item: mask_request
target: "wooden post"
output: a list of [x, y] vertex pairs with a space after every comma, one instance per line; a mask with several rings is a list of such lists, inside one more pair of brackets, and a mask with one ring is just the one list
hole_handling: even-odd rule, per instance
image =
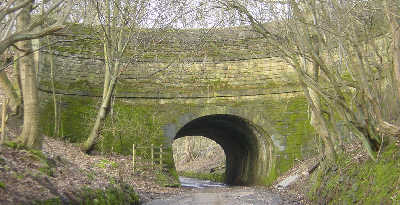
[[133, 172], [135, 172], [135, 144], [133, 144], [132, 147], [132, 158]]
[[164, 167], [162, 166], [163, 160], [163, 149], [161, 144], [160, 147], [160, 168]]
[[7, 97], [3, 103], [2, 108], [2, 116], [1, 129], [1, 133], [0, 144], [2, 144], [7, 140], [6, 137], [6, 125], [5, 127], [6, 123], [7, 119], [6, 120], [7, 116], [7, 109], [8, 103], [9, 101]]
[[154, 163], [154, 146], [155, 145], [151, 144], [151, 165], [153, 169]]
[[59, 119], [57, 119], [58, 127], [59, 131], [58, 129], [57, 134], [59, 134], [60, 136], [60, 132], [61, 130], [61, 137], [64, 137], [63, 123], [62, 120], [62, 95], [59, 95], [59, 109], [58, 107], [59, 116], [58, 114]]

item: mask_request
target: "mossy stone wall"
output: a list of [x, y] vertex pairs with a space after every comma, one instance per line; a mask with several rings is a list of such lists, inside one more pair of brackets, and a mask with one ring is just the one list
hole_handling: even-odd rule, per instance
[[[283, 89], [290, 90], [296, 89], [297, 83], [293, 70], [280, 58], [275, 57], [267, 41], [247, 27], [232, 28], [220, 29], [210, 31], [198, 29], [188, 30], [145, 30], [135, 33], [138, 43], [130, 45], [122, 61], [126, 63], [120, 76], [117, 88], [117, 95], [123, 97], [135, 97], [139, 96], [154, 97], [174, 97], [178, 95], [189, 96], [207, 96], [216, 91], [222, 95], [234, 92], [234, 95], [242, 94], [267, 93], [279, 91]], [[52, 47], [54, 52], [56, 89], [60, 92], [65, 92], [83, 95], [101, 95], [104, 75], [104, 61], [102, 55], [102, 46], [98, 36], [93, 35], [93, 28], [84, 28], [78, 25], [71, 25], [69, 32], [74, 35], [64, 37], [65, 42]], [[40, 87], [44, 90], [50, 90], [50, 64], [47, 51], [43, 50], [40, 59]]]
[[[202, 30], [168, 31], [166, 37], [155, 45], [149, 41], [132, 47], [126, 55], [136, 55], [136, 61], [128, 65], [120, 77], [113, 101], [113, 107], [101, 134], [102, 139], [97, 145], [97, 149], [103, 152], [117, 152], [130, 155], [132, 145], [169, 144], [175, 135], [185, 123], [199, 117], [215, 114], [228, 114], [238, 116], [250, 121], [265, 131], [265, 138], [272, 142], [274, 149], [272, 159], [274, 164], [269, 176], [265, 178], [264, 183], [270, 183], [279, 173], [288, 169], [295, 159], [300, 159], [312, 149], [313, 132], [308, 122], [306, 99], [302, 96], [293, 71], [284, 61], [274, 56], [267, 43], [246, 26], [232, 29], [222, 29], [212, 34], [204, 41]], [[86, 139], [98, 108], [102, 91], [103, 73], [103, 62], [101, 58], [101, 46], [96, 38], [87, 39], [79, 38], [55, 47], [55, 84], [61, 115], [61, 137], [74, 142], [81, 142]], [[44, 51], [40, 57], [39, 87], [42, 91], [42, 123], [45, 133], [53, 135], [54, 118], [52, 100], [48, 95], [50, 88], [49, 55]], [[90, 32], [72, 25], [71, 32]], [[141, 37], [156, 36], [153, 32], [145, 31]], [[132, 48], [137, 48], [138, 52], [134, 53]]]
[[[274, 152], [270, 159], [275, 161], [269, 177], [264, 180], [265, 184], [270, 183], [279, 174], [290, 168], [296, 158], [300, 160], [313, 150], [313, 131], [308, 122], [306, 99], [301, 95], [281, 94], [247, 98], [249, 97], [197, 99], [186, 100], [174, 99], [165, 100], [151, 99], [115, 99], [113, 108], [102, 133], [102, 139], [97, 145], [97, 150], [104, 152], [116, 152], [124, 154], [131, 154], [132, 143], [139, 146], [153, 144], [158, 145], [162, 144], [171, 145], [173, 138], [182, 126], [194, 119], [204, 116], [215, 114], [230, 114], [246, 119], [255, 124], [265, 131], [265, 138], [272, 142]], [[74, 142], [81, 142], [86, 139], [99, 106], [100, 98], [73, 96], [63, 96], [58, 99], [61, 106], [61, 137]], [[45, 133], [52, 136], [54, 123], [52, 100], [47, 94], [43, 94], [42, 109], [42, 122]]]

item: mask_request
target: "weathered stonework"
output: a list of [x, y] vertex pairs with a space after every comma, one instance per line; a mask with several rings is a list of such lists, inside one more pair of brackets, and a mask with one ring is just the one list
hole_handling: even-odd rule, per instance
[[[113, 126], [132, 126], [125, 122], [135, 123], [142, 130], [149, 130], [139, 135], [137, 130], [124, 131], [124, 143], [114, 145], [121, 148], [121, 152], [131, 147], [124, 144], [132, 143], [148, 143], [153, 140], [170, 144], [175, 139], [190, 135], [197, 136], [201, 135], [214, 140], [222, 146], [227, 156], [227, 182], [233, 184], [265, 184], [276, 176], [279, 171], [289, 169], [289, 163], [302, 156], [302, 149], [309, 145], [311, 132], [307, 120], [307, 105], [297, 85], [292, 69], [280, 59], [273, 56], [273, 52], [267, 49], [268, 45], [257, 35], [251, 32], [247, 26], [232, 30], [226, 29], [211, 34], [210, 41], [204, 42], [198, 39], [203, 35], [201, 30], [177, 31], [160, 43], [151, 46], [141, 53], [142, 58], [127, 67], [121, 75], [116, 91], [115, 107], [117, 116], [113, 118]], [[84, 123], [89, 123], [97, 102], [102, 92], [103, 72], [103, 61], [97, 57], [88, 55], [80, 56], [72, 52], [58, 52], [55, 59], [56, 71], [56, 92], [66, 96], [62, 101], [64, 118], [89, 118], [64, 127], [65, 131]], [[42, 91], [50, 91], [49, 68], [45, 55], [41, 55], [40, 87]], [[145, 122], [131, 121], [131, 113], [139, 112], [149, 120]], [[113, 147], [115, 142], [115, 133], [104, 132], [104, 140]], [[79, 140], [87, 135], [86, 130], [82, 129], [69, 134]], [[86, 98], [79, 105], [72, 98]], [[53, 121], [48, 111], [43, 120]], [[49, 109], [50, 101], [43, 101], [44, 107]], [[279, 162], [280, 155], [285, 156], [285, 160]], [[289, 157], [288, 153], [297, 153]], [[130, 127], [120, 128], [130, 130]], [[154, 134], [153, 130], [160, 130]]]
[[[154, 44], [144, 42], [137, 46], [138, 51], [133, 54], [129, 49], [125, 61], [130, 60], [131, 63], [126, 65], [121, 74], [117, 94], [123, 96], [154, 96], [157, 92], [167, 96], [173, 96], [177, 94], [194, 95], [203, 95], [198, 92], [213, 91], [240, 90], [244, 91], [257, 89], [264, 93], [270, 93], [272, 88], [280, 90], [295, 83], [296, 79], [293, 71], [282, 59], [275, 57], [265, 41], [247, 27], [240, 27], [233, 30], [225, 29], [205, 34], [202, 30], [192, 30], [176, 31]], [[55, 48], [57, 55], [55, 59], [57, 89], [71, 92], [80, 91], [87, 86], [87, 92], [92, 91], [92, 95], [101, 94], [104, 67], [103, 62], [96, 52], [92, 53], [81, 53], [88, 49], [101, 52], [102, 45], [91, 42], [84, 47], [86, 41], [62, 45]], [[40, 76], [42, 89], [49, 89], [49, 63], [43, 52]], [[130, 53], [135, 56], [134, 60], [130, 59]], [[205, 38], [210, 40], [201, 40]]]

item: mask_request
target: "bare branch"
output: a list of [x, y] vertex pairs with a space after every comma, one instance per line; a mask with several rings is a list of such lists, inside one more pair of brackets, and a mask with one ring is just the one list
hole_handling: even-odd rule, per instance
[[33, 0], [26, 0], [20, 3], [13, 7], [11, 7], [15, 0], [11, 1], [10, 1], [8, 5], [4, 8], [0, 10], [0, 21], [1, 21], [9, 14], [13, 13], [18, 10], [28, 5]]

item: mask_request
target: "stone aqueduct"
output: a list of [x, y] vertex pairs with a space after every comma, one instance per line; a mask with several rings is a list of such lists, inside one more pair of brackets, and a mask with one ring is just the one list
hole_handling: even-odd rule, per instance
[[[281, 59], [273, 57], [273, 52], [268, 50], [268, 44], [245, 27], [230, 29], [222, 29], [211, 34], [203, 34], [201, 30], [176, 31], [163, 40], [154, 45], [141, 45], [141, 51], [137, 61], [124, 68], [116, 92], [117, 103], [151, 106], [154, 114], [161, 122], [162, 137], [166, 143], [171, 143], [175, 139], [187, 136], [205, 136], [220, 144], [226, 155], [226, 176], [228, 184], [263, 184], [270, 175], [288, 168], [288, 162], [301, 158], [305, 149], [310, 142], [309, 138], [311, 132], [307, 122], [306, 104], [296, 84], [293, 72]], [[55, 76], [57, 94], [82, 98], [95, 98], [100, 96], [103, 78], [103, 61], [90, 51], [97, 48], [93, 44], [75, 43], [57, 46], [55, 62], [56, 67]], [[43, 96], [50, 91], [49, 58], [44, 51], [40, 56], [41, 60], [39, 76], [40, 80], [40, 89]], [[207, 35], [207, 41], [201, 40], [203, 35]], [[68, 106], [64, 106], [63, 112], [68, 112]]]

